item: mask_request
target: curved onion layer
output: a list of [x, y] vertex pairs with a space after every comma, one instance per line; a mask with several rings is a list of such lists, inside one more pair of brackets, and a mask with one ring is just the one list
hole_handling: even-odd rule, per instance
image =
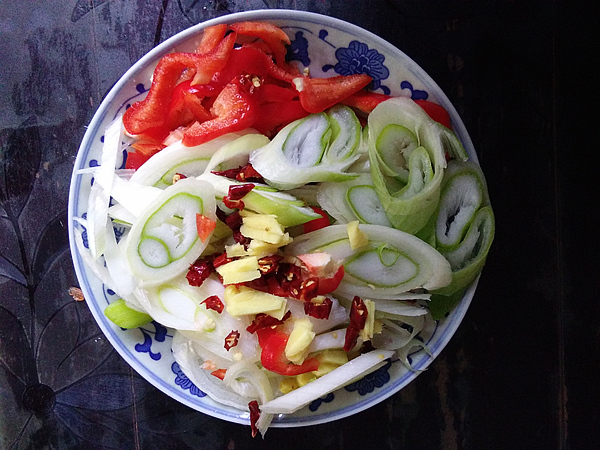
[[214, 153], [207, 166], [204, 172], [217, 171], [221, 171], [230, 169], [234, 169], [247, 164], [251, 152], [268, 144], [269, 140], [265, 135], [251, 133], [243, 136], [230, 143], [223, 146]]
[[356, 150], [360, 141], [360, 127], [356, 127], [356, 116], [348, 107], [340, 107], [331, 112], [331, 118], [327, 113], [313, 114], [293, 122], [282, 129], [269, 144], [253, 152], [250, 156], [250, 162], [271, 186], [284, 190], [296, 188], [310, 182], [333, 181], [342, 181], [352, 179], [355, 175], [344, 172], [358, 157]]
[[173, 184], [173, 176], [178, 173], [190, 177], [199, 175], [203, 173], [214, 155], [223, 147], [233, 143], [245, 133], [229, 133], [197, 146], [191, 147], [184, 146], [180, 139], [149, 158], [132, 176], [130, 181], [140, 184], [157, 187], [163, 189]]
[[378, 225], [360, 225], [359, 229], [369, 237], [369, 243], [363, 247], [353, 250], [351, 247], [346, 225], [334, 225], [297, 237], [286, 249], [286, 254], [297, 255], [315, 252], [326, 252], [344, 263], [345, 275], [336, 293], [351, 299], [355, 295], [367, 298], [395, 299], [397, 295], [413, 289], [422, 288], [431, 290], [446, 286], [451, 280], [450, 264], [438, 251], [414, 236], [401, 231]]
[[439, 289], [434, 292], [437, 294], [449, 296], [468, 286], [477, 276], [481, 271], [483, 267], [494, 237], [495, 229], [495, 224], [494, 215], [491, 207], [487, 206], [478, 210], [469, 226], [465, 236], [461, 243], [451, 251], [442, 253], [449, 262], [452, 269], [452, 281], [448, 286]]
[[393, 98], [380, 103], [368, 117], [369, 137], [369, 154], [371, 175], [381, 202], [391, 222], [395, 228], [411, 233], [415, 233], [425, 226], [437, 207], [443, 174], [446, 164], [445, 154], [440, 131], [436, 124], [418, 105], [408, 98]]
[[[305, 205], [305, 203], [286, 193], [279, 192], [268, 186], [257, 183], [252, 183], [255, 187], [247, 194], [243, 197], [243, 201], [247, 209], [253, 212], [263, 214], [271, 214], [276, 216], [279, 223], [285, 227], [289, 227], [302, 224], [321, 217], [321, 216]], [[229, 192], [229, 188], [232, 186], [247, 184], [233, 180], [211, 173], [206, 173], [198, 177], [198, 179], [210, 183], [214, 188], [216, 198], [222, 200]]]
[[438, 248], [447, 251], [457, 247], [464, 237], [473, 218], [480, 207], [488, 205], [489, 201], [486, 184], [482, 171], [476, 163], [468, 162], [451, 161], [444, 177], [438, 215], [436, 222], [436, 244]]
[[216, 402], [242, 410], [247, 410], [248, 406], [247, 399], [227, 388], [222, 381], [210, 374], [210, 372], [202, 368], [204, 361], [199, 356], [196, 351], [196, 343], [188, 339], [179, 332], [175, 331], [172, 344], [173, 355], [182, 370], [194, 385], [205, 393]]
[[132, 272], [142, 286], [158, 285], [180, 274], [198, 258], [210, 240], [207, 238], [203, 243], [198, 236], [196, 222], [197, 213], [216, 222], [214, 190], [210, 184], [191, 178], [187, 178], [180, 181], [166, 189], [141, 215], [128, 234], [125, 245], [125, 254]]
[[88, 199], [87, 220], [87, 229], [88, 245], [93, 259], [96, 260], [104, 253], [106, 242], [105, 240], [106, 236], [105, 230], [108, 220], [108, 212], [113, 182], [115, 175], [117, 156], [121, 148], [121, 142], [123, 135], [123, 129], [121, 115], [107, 127], [104, 137], [101, 159], [101, 165], [94, 173], [94, 182], [91, 187]]
[[348, 223], [357, 219], [362, 223], [367, 223], [381, 225], [390, 227], [391, 223], [387, 217], [369, 174], [362, 174], [354, 179], [349, 181], [338, 183], [321, 183], [317, 193], [317, 198], [319, 205], [340, 223]]

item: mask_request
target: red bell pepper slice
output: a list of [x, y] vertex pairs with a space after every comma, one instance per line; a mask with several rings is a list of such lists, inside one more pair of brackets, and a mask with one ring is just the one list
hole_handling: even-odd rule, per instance
[[259, 90], [258, 89], [255, 95], [258, 104], [274, 102], [288, 102], [293, 100], [298, 99], [298, 93], [295, 89], [290, 86], [285, 87], [272, 84], [264, 83]]
[[269, 76], [274, 79], [290, 83], [298, 74], [277, 66], [267, 54], [258, 49], [248, 45], [243, 45], [242, 47], [236, 48], [231, 52], [230, 58], [225, 67], [216, 74], [210, 84], [218, 88], [226, 85], [241, 74], [250, 74], [265, 77]]
[[217, 71], [221, 70], [226, 64], [236, 39], [236, 34], [232, 33], [221, 41], [213, 51], [203, 55], [192, 53], [174, 53], [165, 55], [159, 62], [155, 68], [151, 87], [145, 99], [132, 105], [125, 113], [123, 119], [124, 126], [128, 133], [136, 135], [152, 128], [159, 127], [165, 123], [173, 91], [183, 71], [190, 68], [195, 69], [196, 73], [193, 84], [207, 83]]
[[212, 371], [210, 374], [220, 379], [221, 380], [223, 380], [226, 374], [227, 370], [228, 369], [219, 369]]
[[342, 264], [338, 269], [334, 275], [329, 278], [319, 278], [318, 286], [317, 291], [317, 295], [325, 295], [334, 291], [338, 288], [345, 274], [344, 266]]
[[387, 95], [361, 90], [344, 99], [340, 102], [343, 104], [357, 109], [368, 114], [380, 103], [393, 97]]
[[230, 28], [237, 33], [242, 35], [256, 37], [262, 40], [271, 50], [277, 64], [281, 66], [285, 64], [285, 56], [287, 52], [286, 46], [291, 44], [290, 38], [287, 35], [281, 28], [266, 22], [260, 22], [247, 21], [231, 24]]
[[446, 127], [447, 128], [452, 129], [451, 121], [449, 113], [442, 106], [427, 100], [414, 100], [416, 104], [417, 104], [428, 114], [430, 118]]
[[281, 331], [274, 331], [271, 329], [258, 330], [260, 341], [260, 333], [268, 332], [269, 336], [263, 340], [261, 358], [261, 363], [264, 368], [278, 374], [288, 376], [293, 376], [318, 370], [320, 362], [314, 357], [306, 359], [303, 363], [298, 365], [290, 362], [285, 356], [285, 349], [289, 336], [285, 333]]
[[211, 52], [223, 39], [228, 28], [227, 24], [220, 24], [211, 26], [204, 29], [202, 39], [196, 50], [196, 53], [201, 54], [205, 54]]
[[289, 101], [264, 103], [258, 106], [257, 120], [253, 126], [260, 133], [271, 137], [283, 127], [294, 121], [305, 117], [309, 114], [304, 108], [299, 100], [293, 100]]
[[197, 232], [200, 239], [203, 244], [208, 239], [213, 231], [216, 227], [216, 222], [209, 218], [201, 214], [196, 213], [196, 220]]
[[183, 145], [190, 147], [202, 144], [227, 133], [241, 131], [252, 126], [256, 120], [257, 114], [257, 106], [249, 91], [252, 83], [243, 83], [244, 76], [225, 86], [213, 104], [213, 111], [216, 117], [213, 119], [200, 123], [196, 122], [185, 131], [182, 140]]
[[299, 97], [303, 107], [310, 113], [319, 113], [339, 103], [349, 96], [362, 89], [372, 81], [371, 77], [365, 74], [357, 74], [348, 76], [337, 76], [329, 78], [318, 78], [298, 77], [293, 80], [297, 90], [299, 91]]
[[134, 152], [128, 152], [125, 165], [125, 169], [131, 169], [136, 170], [144, 164], [148, 160], [150, 156], [147, 156], [136, 151]]
[[330, 221], [329, 217], [326, 212], [319, 208], [311, 206], [311, 209], [320, 215], [321, 215], [321, 218], [315, 219], [303, 224], [303, 232], [306, 233], [312, 232], [330, 225]]

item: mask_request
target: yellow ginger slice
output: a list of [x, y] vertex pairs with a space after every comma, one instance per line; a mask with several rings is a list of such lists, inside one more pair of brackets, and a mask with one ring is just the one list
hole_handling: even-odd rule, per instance
[[281, 297], [242, 286], [232, 286], [225, 287], [224, 300], [228, 313], [232, 316], [237, 316], [264, 313], [281, 320], [286, 311], [287, 301], [284, 297]]
[[259, 270], [258, 258], [254, 257], [248, 257], [237, 260], [235, 260], [217, 267], [216, 270], [223, 279], [223, 285], [235, 284], [253, 280], [258, 278], [262, 275]]
[[301, 364], [307, 356], [309, 347], [315, 336], [315, 332], [313, 330], [313, 323], [308, 319], [299, 319], [294, 322], [293, 328], [286, 345], [285, 352], [286, 358], [296, 364]]

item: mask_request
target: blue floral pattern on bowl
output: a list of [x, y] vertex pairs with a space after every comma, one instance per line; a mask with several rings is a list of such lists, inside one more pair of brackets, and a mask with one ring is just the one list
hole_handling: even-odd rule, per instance
[[338, 48], [335, 52], [335, 56], [338, 61], [335, 65], [325, 65], [322, 70], [327, 71], [333, 68], [336, 73], [346, 76], [357, 74], [368, 74], [373, 80], [367, 87], [371, 90], [382, 89], [384, 94], [389, 95], [391, 91], [387, 87], [382, 85], [381, 81], [387, 79], [390, 73], [388, 68], [384, 64], [385, 56], [374, 49], [370, 49], [367, 44], [354, 40], [349, 43], [348, 47], [344, 47]]
[[[370, 89], [394, 96], [409, 96], [414, 99], [425, 98], [441, 104], [450, 112], [457, 135], [463, 142], [472, 159], [477, 159], [462, 122], [441, 90], [419, 67], [400, 51], [373, 35], [336, 19], [298, 11], [256, 11], [239, 16], [229, 15], [192, 27], [160, 45], [132, 67], [109, 93], [88, 128], [75, 163], [75, 171], [95, 166], [100, 158], [102, 146], [101, 138], [108, 124], [147, 92], [153, 69], [160, 56], [175, 49], [182, 51], [193, 51], [196, 45], [196, 38], [205, 26], [239, 20], [270, 20], [281, 26], [291, 39], [287, 60], [308, 68], [312, 76], [330, 76], [334, 73], [342, 75], [365, 73], [373, 78]], [[172, 333], [159, 324], [132, 330], [123, 330], [111, 323], [103, 314], [103, 310], [110, 301], [100, 280], [86, 267], [73, 244], [71, 248], [78, 278], [91, 312], [105, 334], [122, 357], [145, 378], [168, 395], [197, 410], [218, 418], [239, 423], [248, 423], [247, 411], [242, 411], [216, 403], [189, 380], [174, 361], [171, 350]], [[388, 362], [382, 368], [346, 387], [314, 401], [307, 407], [291, 415], [282, 415], [274, 418], [274, 424], [280, 426], [313, 425], [337, 419], [376, 404], [399, 390], [415, 378], [417, 372], [410, 371], [401, 364]], [[420, 351], [412, 355], [414, 370], [424, 370], [445, 346], [465, 314], [475, 289], [474, 285], [467, 293], [459, 306], [443, 321], [433, 324], [422, 332], [423, 341], [427, 344], [432, 354]], [[91, 179], [90, 174], [73, 176], [69, 212], [70, 217], [83, 217], [86, 211]]]
[[195, 385], [183, 372], [177, 362], [173, 362], [171, 366], [172, 372], [176, 375], [174, 383], [180, 387], [185, 390], [189, 390], [191, 394], [201, 398], [207, 395]]
[[367, 394], [373, 392], [375, 388], [380, 388], [390, 381], [390, 377], [389, 370], [392, 364], [390, 360], [387, 360], [386, 364], [375, 371], [367, 375], [361, 379], [345, 387], [346, 390], [350, 392], [357, 391], [362, 396]]

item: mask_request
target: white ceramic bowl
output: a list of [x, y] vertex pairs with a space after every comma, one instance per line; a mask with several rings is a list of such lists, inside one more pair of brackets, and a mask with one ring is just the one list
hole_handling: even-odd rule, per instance
[[[73, 240], [74, 217], [81, 217], [86, 211], [91, 178], [74, 174], [78, 170], [96, 165], [101, 153], [103, 133], [107, 125], [130, 104], [142, 98], [149, 87], [151, 74], [161, 55], [175, 51], [189, 51], [196, 47], [203, 29], [211, 25], [249, 20], [269, 21], [281, 27], [292, 39], [294, 59], [309, 67], [312, 77], [323, 77], [368, 71], [374, 80], [372, 86], [376, 92], [416, 98], [426, 98], [440, 104], [450, 113], [453, 128], [464, 145], [472, 160], [477, 160], [471, 141], [457, 112], [442, 91], [426, 73], [401, 51], [379, 37], [354, 25], [329, 17], [307, 12], [284, 10], [265, 10], [232, 14], [202, 23], [181, 32], [155, 48], [136, 63], [116, 84], [99, 107], [85, 135], [76, 160], [71, 184], [69, 204], [69, 228], [74, 266], [88, 305], [98, 324], [117, 351], [132, 367], [153, 385], [171, 397], [203, 413], [229, 421], [248, 424], [249, 414], [214, 402], [191, 383], [175, 363], [171, 351], [171, 331], [155, 323], [139, 329], [124, 330], [116, 326], [104, 316], [103, 309], [117, 297], [102, 284], [84, 264]], [[390, 363], [362, 380], [314, 402], [309, 406], [291, 415], [282, 415], [275, 418], [272, 426], [285, 427], [312, 425], [339, 419], [359, 412], [382, 401], [397, 392], [409, 383], [438, 356], [458, 327], [469, 305], [475, 290], [475, 283], [466, 293], [462, 301], [448, 317], [438, 323], [433, 323], [420, 334], [431, 350], [431, 356], [422, 351], [410, 355], [415, 371], [409, 371], [399, 362]]]

